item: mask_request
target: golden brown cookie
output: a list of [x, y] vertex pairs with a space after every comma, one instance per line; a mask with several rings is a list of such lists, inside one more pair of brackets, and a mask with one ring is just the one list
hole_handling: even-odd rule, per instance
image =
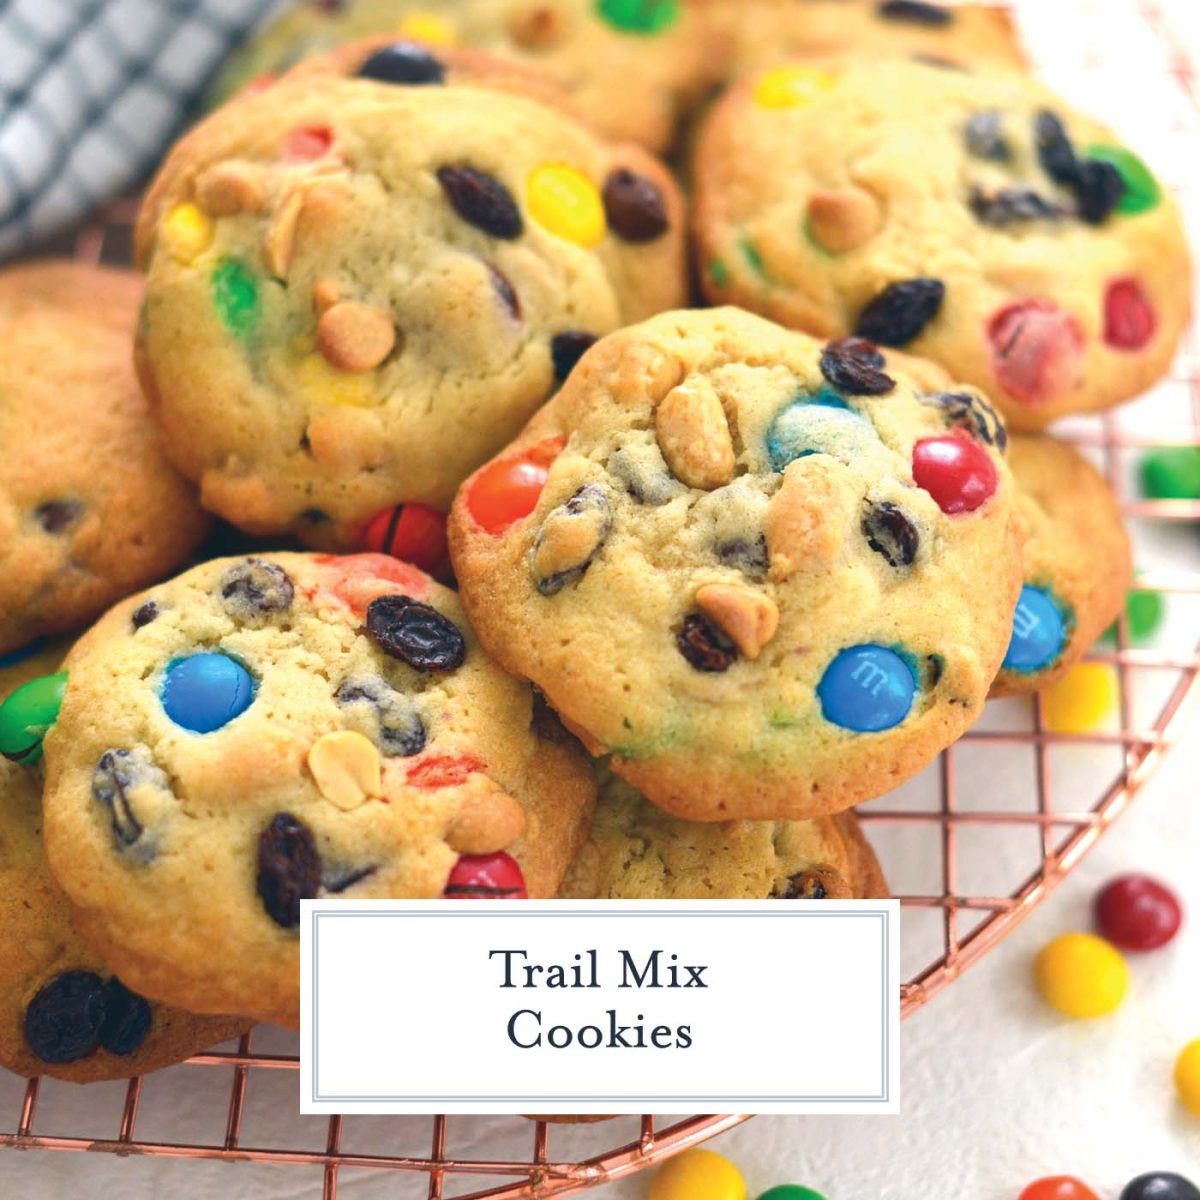
[[1017, 511], [1025, 533], [1024, 556], [1025, 582], [1015, 615], [1013, 636], [1001, 672], [992, 689], [993, 697], [1037, 692], [1051, 685], [1088, 651], [1119, 614], [1132, 579], [1132, 548], [1116, 497], [1101, 473], [1074, 448], [1047, 435], [1020, 435], [1012, 439], [1008, 456], [1017, 490]]
[[552, 896], [585, 834], [596, 785], [583, 755], [560, 739], [540, 736], [531, 689], [503, 673], [479, 648], [454, 594], [395, 558], [274, 555], [209, 562], [115, 609], [68, 659], [69, 679], [58, 722], [46, 737], [48, 851], [54, 871], [76, 907], [79, 923], [125, 982], [150, 996], [205, 1012], [231, 1009], [287, 1025], [297, 1022], [300, 901], [309, 897]]
[[111, 604], [181, 566], [201, 541], [209, 525], [190, 487], [168, 466], [129, 361], [141, 294], [140, 280], [131, 273], [67, 262], [44, 261], [0, 271], [0, 355], [4, 364], [0, 395], [0, 438], [5, 448], [0, 474], [0, 655], [17, 649], [37, 637], [67, 634], [92, 620]]
[[572, 119], [519, 94], [482, 83], [424, 80], [400, 83], [318, 74], [296, 76], [213, 114], [175, 148], [147, 196], [137, 230], [138, 257], [148, 276], [139, 358], [144, 384], [154, 398], [168, 452], [184, 474], [199, 483], [204, 505], [252, 534], [292, 533], [320, 548], [358, 548], [369, 520], [400, 502], [445, 512], [461, 479], [513, 437], [595, 337], [681, 301], [685, 280], [683, 215], [678, 191], [665, 169], [638, 147], [611, 147]]
[[1038, 430], [1065, 414], [1106, 409], [1146, 390], [1167, 371], [1190, 311], [1190, 259], [1178, 208], [1170, 193], [1107, 127], [1073, 110], [1042, 84], [1023, 74], [993, 71], [965, 74], [904, 62], [871, 62], [829, 71], [795, 64], [745, 79], [720, 101], [705, 125], [695, 156], [695, 225], [703, 286], [712, 302], [733, 302], [810, 333], [826, 337], [854, 334], [934, 360], [959, 379], [986, 391], [1016, 430]]
[[585, 355], [559, 394], [506, 450], [464, 484], [451, 515], [451, 547], [464, 603], [484, 644], [511, 671], [533, 681], [594, 754], [612, 753], [614, 769], [660, 807], [688, 820], [801, 819], [836, 812], [891, 789], [927, 764], [977, 719], [1008, 643], [1020, 578], [1019, 548], [1002, 424], [981, 394], [929, 387], [942, 374], [850, 339], [826, 345], [731, 308], [666, 314], [606, 338]]
[[602, 771], [597, 807], [589, 838], [575, 859], [558, 893], [564, 899], [849, 899], [884, 898], [888, 895], [878, 863], [853, 813], [799, 822], [737, 821], [702, 823], [675, 819], [651, 805], [633, 787], [610, 772]]
[[[0, 975], [0, 1065], [24, 1076], [48, 1075], [75, 1082], [125, 1078], [159, 1069], [244, 1032], [249, 1022], [234, 1018], [198, 1017], [151, 1002], [127, 990], [85, 942], [72, 923], [68, 900], [50, 874], [41, 840], [41, 771], [0, 760]], [[56, 670], [67, 648], [59, 642], [0, 671], [0, 698], [41, 674]]]

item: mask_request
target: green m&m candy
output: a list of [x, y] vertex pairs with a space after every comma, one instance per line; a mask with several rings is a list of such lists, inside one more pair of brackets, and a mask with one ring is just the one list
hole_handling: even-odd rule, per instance
[[623, 32], [643, 34], [655, 34], [663, 32], [677, 21], [681, 13], [681, 0], [597, 0], [596, 10], [599, 16], [613, 27]]
[[256, 331], [261, 313], [261, 304], [256, 276], [238, 259], [226, 258], [214, 270], [211, 277], [213, 303], [219, 317], [229, 332], [243, 342], [250, 340]]
[[1189, 500], [1200, 499], [1200, 447], [1188, 446], [1163, 447], [1148, 453], [1140, 461], [1139, 472], [1143, 494], [1148, 498], [1162, 500]]
[[1163, 596], [1157, 591], [1135, 589], [1129, 592], [1126, 605], [1128, 628], [1131, 639], [1138, 643], [1150, 639], [1160, 627], [1164, 617], [1166, 604]]
[[14, 691], [0, 707], [0, 753], [14, 762], [29, 764], [37, 762], [41, 756], [43, 737], [58, 717], [68, 678], [67, 672], [38, 677]]
[[1162, 189], [1154, 175], [1141, 159], [1125, 147], [1099, 144], [1088, 148], [1085, 153], [1087, 159], [1110, 164], [1117, 170], [1124, 184], [1124, 192], [1116, 207], [1117, 212], [1128, 215], [1140, 214], [1152, 210], [1161, 202]]
[[761, 1200], [825, 1200], [824, 1196], [810, 1188], [798, 1185], [781, 1185], [771, 1189], [758, 1198]]

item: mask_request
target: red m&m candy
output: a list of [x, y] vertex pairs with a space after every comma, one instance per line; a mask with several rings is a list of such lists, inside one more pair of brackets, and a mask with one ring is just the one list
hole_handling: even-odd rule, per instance
[[996, 491], [998, 479], [995, 465], [986, 450], [978, 443], [965, 436], [952, 434], [922, 439], [913, 449], [913, 473], [915, 482], [932, 496], [942, 511], [951, 515], [973, 512], [985, 503]]
[[313, 161], [324, 157], [329, 151], [333, 142], [333, 133], [328, 127], [320, 126], [294, 128], [286, 136], [283, 148], [283, 157], [286, 161], [295, 162]]
[[1182, 924], [1182, 909], [1179, 901], [1172, 891], [1153, 878], [1138, 874], [1129, 874], [1113, 880], [1098, 895], [1095, 904], [1096, 925], [1105, 938], [1121, 948], [1132, 951], [1147, 951], [1163, 947], [1174, 938]]
[[1022, 1192], [1018, 1200], [1100, 1200], [1095, 1192], [1077, 1178], [1068, 1176], [1057, 1176], [1043, 1178], [1032, 1183]]
[[1084, 336], [1075, 320], [1047, 301], [1033, 299], [1006, 306], [993, 315], [988, 324], [987, 332], [992, 352], [992, 367], [1001, 386], [1016, 399], [1030, 405], [1046, 403], [1074, 387], [1081, 373], [1085, 346]]
[[521, 868], [511, 856], [503, 852], [489, 855], [463, 855], [452, 870], [444, 892], [444, 899], [527, 899], [528, 895]]
[[1107, 345], [1119, 350], [1134, 351], [1144, 348], [1153, 338], [1157, 325], [1156, 314], [1140, 283], [1135, 279], [1127, 277], [1113, 281], [1107, 289], [1104, 305], [1105, 330], [1104, 339]]
[[496, 460], [481, 469], [468, 484], [465, 501], [468, 512], [485, 532], [496, 535], [530, 514], [536, 506], [547, 479], [549, 467], [563, 448], [562, 439], [550, 439], [526, 450], [523, 454]]
[[372, 518], [366, 527], [363, 536], [363, 550], [386, 554], [413, 564], [430, 574], [443, 574], [448, 558], [445, 515], [432, 508], [418, 503], [409, 503], [382, 511]]

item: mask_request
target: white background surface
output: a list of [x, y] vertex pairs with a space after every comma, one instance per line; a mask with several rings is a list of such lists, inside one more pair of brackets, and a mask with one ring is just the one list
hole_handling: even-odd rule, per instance
[[[1104, 1200], [1115, 1200], [1127, 1179], [1149, 1169], [1175, 1169], [1200, 1180], [1200, 1123], [1178, 1108], [1170, 1082], [1175, 1053], [1200, 1032], [1200, 727], [1194, 711], [1185, 735], [1128, 815], [1049, 901], [1000, 948], [904, 1025], [902, 1049], [904, 1113], [896, 1118], [758, 1118], [712, 1144], [739, 1162], [754, 1195], [779, 1182], [805, 1183], [833, 1200], [1015, 1200], [1025, 1183], [1043, 1174], [1073, 1171], [1089, 1181]], [[1136, 0], [1028, 0], [1020, 5], [1036, 52], [1053, 84], [1113, 122], [1164, 176], [1200, 195], [1200, 138], [1174, 129], [1181, 107], [1158, 48], [1135, 18]], [[1194, 917], [1172, 950], [1133, 962], [1133, 994], [1117, 1015], [1091, 1023], [1069, 1023], [1044, 1008], [1029, 987], [1030, 962], [1040, 945], [1062, 931], [1087, 927], [1090, 897], [1111, 874], [1148, 868], [1178, 886]], [[167, 1196], [206, 1200], [320, 1197], [321, 1173], [310, 1169], [61, 1154], [0, 1152], [0, 1196], [5, 1200], [147, 1199]], [[138, 1137], [220, 1142], [230, 1083], [225, 1070], [181, 1068], [146, 1081]], [[296, 1117], [296, 1078], [289, 1072], [254, 1073], [242, 1144], [324, 1147], [325, 1120]], [[112, 1138], [124, 1090], [119, 1084], [83, 1088], [45, 1086], [36, 1131]], [[430, 1122], [416, 1118], [367, 1118], [348, 1124], [346, 1149], [377, 1154], [427, 1154]], [[966, 798], [977, 783], [989, 804], [1028, 805], [1032, 785], [1013, 754], [985, 762], [963, 755], [958, 768]], [[450, 1155], [527, 1155], [532, 1135], [505, 1117], [489, 1122], [451, 1122]], [[1137, 530], [1141, 566], [1200, 566], [1196, 529]], [[416, 1177], [343, 1171], [338, 1194], [358, 1200], [417, 1200], [426, 1190]], [[1006, 892], [1029, 849], [997, 834], [968, 848], [975, 870]], [[624, 1120], [594, 1129], [551, 1131], [550, 1155], [558, 1159], [636, 1138], [637, 1123]], [[898, 892], [927, 888], [928, 844], [915, 836], [885, 846], [889, 873]], [[1099, 751], [1065, 761], [1056, 779], [1060, 795], [1112, 774]], [[1188, 397], [1178, 388], [1138, 407], [1129, 428], [1160, 422], [1176, 429]], [[1193, 56], [1200, 55], [1200, 2], [1163, 0]], [[23, 1088], [0, 1072], [0, 1129], [12, 1129]], [[1181, 603], [1174, 608], [1171, 635], [1194, 645], [1200, 612]], [[645, 1193], [645, 1176], [590, 1193], [600, 1200], [631, 1200]], [[436, 964], [414, 964], [413, 987], [436, 977]], [[777, 1053], [785, 1061], [791, 1044], [786, 1026], [778, 1029]], [[811, 987], [836, 990], [839, 981], [814, 971]], [[472, 1071], [446, 1046], [446, 1071]], [[917, 964], [928, 958], [914, 935], [909, 950]], [[1017, 719], [1009, 707], [993, 719]]]

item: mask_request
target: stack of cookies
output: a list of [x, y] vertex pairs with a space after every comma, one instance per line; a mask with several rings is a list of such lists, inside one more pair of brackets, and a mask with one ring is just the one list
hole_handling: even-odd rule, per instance
[[[887, 895], [885, 881], [851, 809], [909, 780], [978, 720], [989, 697], [1043, 689], [1083, 654], [1120, 609], [1131, 573], [1129, 541], [1107, 482], [1075, 450], [1041, 431], [1058, 416], [1109, 408], [1140, 393], [1165, 372], [1189, 313], [1190, 261], [1174, 202], [1133, 152], [1027, 75], [1012, 25], [991, 8], [857, 0], [343, 0], [288, 12], [227, 68], [218, 106], [173, 148], [148, 190], [135, 237], [143, 277], [47, 262], [0, 274], [0, 343], [9, 366], [0, 417], [13, 434], [0, 482], [3, 572], [0, 863], [9, 918], [0, 945], [0, 1064], [80, 1080], [132, 1075], [184, 1057], [259, 1020], [297, 1023], [300, 901], [314, 897], [849, 898]], [[674, 146], [693, 186], [690, 218], [679, 179], [656, 157]], [[686, 307], [697, 280], [710, 307]]]

